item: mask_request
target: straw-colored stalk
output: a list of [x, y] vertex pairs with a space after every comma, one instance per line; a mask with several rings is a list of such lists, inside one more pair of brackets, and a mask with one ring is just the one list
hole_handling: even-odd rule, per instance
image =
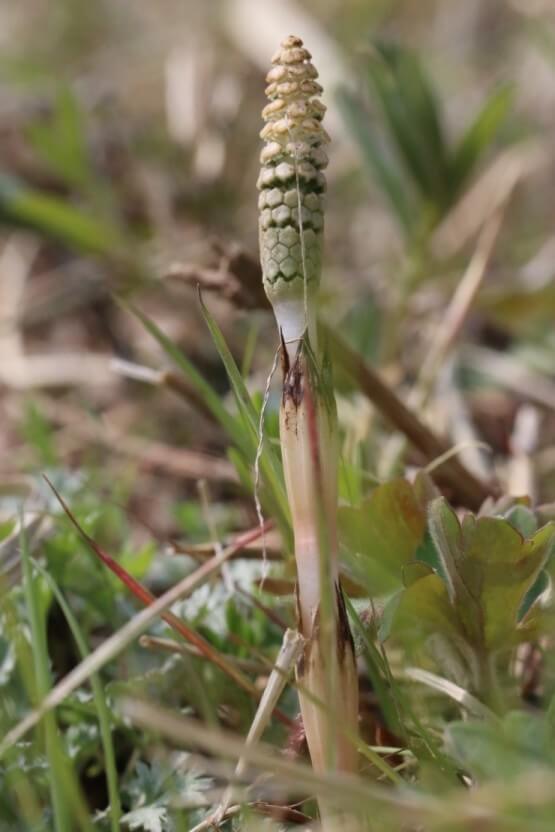
[[[356, 735], [358, 716], [358, 686], [353, 644], [338, 578], [336, 513], [337, 509], [337, 433], [335, 403], [328, 377], [329, 369], [319, 354], [316, 338], [315, 298], [320, 277], [323, 222], [323, 196], [326, 184], [323, 170], [328, 160], [323, 146], [329, 139], [321, 124], [325, 109], [318, 97], [322, 90], [316, 79], [318, 75], [300, 38], [288, 37], [274, 58], [266, 92], [270, 101], [262, 113], [266, 123], [261, 135], [266, 143], [261, 155], [260, 194], [260, 248], [265, 290], [275, 312], [282, 342], [283, 392], [280, 419], [280, 432], [285, 479], [293, 526], [296, 556], [299, 629], [305, 639], [304, 653], [297, 669], [302, 715], [312, 763], [317, 772], [332, 769], [353, 772], [357, 771], [357, 750], [345, 734]], [[320, 806], [324, 821], [331, 816], [329, 807]]]

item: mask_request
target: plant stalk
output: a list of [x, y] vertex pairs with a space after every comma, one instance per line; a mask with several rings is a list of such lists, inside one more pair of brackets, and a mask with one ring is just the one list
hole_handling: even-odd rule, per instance
[[[358, 716], [358, 680], [353, 644], [338, 576], [337, 501], [338, 436], [335, 402], [326, 364], [317, 350], [315, 300], [320, 277], [325, 179], [322, 170], [328, 162], [322, 146], [329, 140], [320, 123], [325, 109], [317, 97], [321, 92], [316, 72], [300, 39], [289, 37], [274, 57], [266, 91], [270, 101], [262, 113], [267, 123], [261, 134], [266, 143], [261, 155], [262, 169], [258, 184], [260, 191], [260, 245], [264, 287], [274, 311], [282, 343], [283, 392], [280, 413], [280, 434], [285, 481], [292, 522], [297, 573], [298, 627], [304, 639], [304, 650], [297, 667], [300, 705], [312, 764], [317, 772], [333, 771], [356, 772], [359, 766], [356, 745], [346, 735], [357, 736]], [[339, 816], [325, 800], [318, 801], [325, 830], [353, 828], [354, 818]]]

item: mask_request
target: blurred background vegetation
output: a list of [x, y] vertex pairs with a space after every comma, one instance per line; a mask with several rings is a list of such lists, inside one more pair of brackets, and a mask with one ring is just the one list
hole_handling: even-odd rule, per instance
[[[26, 620], [16, 508], [25, 497], [28, 543], [69, 599], [91, 649], [137, 610], [121, 587], [85, 550], [75, 533], [55, 515], [32, 515], [55, 506], [38, 474], [48, 472], [88, 531], [158, 593], [191, 568], [191, 561], [165, 555], [178, 539], [197, 544], [257, 524], [251, 472], [226, 453], [228, 441], [190, 377], [178, 376], [165, 351], [128, 308], [132, 302], [178, 346], [226, 405], [231, 399], [229, 383], [198, 306], [198, 283], [259, 407], [278, 338], [261, 289], [257, 260], [256, 183], [266, 70], [278, 43], [291, 32], [302, 36], [320, 72], [331, 137], [321, 315], [331, 330], [343, 336], [449, 445], [460, 445], [460, 460], [479, 480], [542, 505], [555, 502], [555, 15], [550, 0], [373, 0], [211, 0], [206, 3], [133, 0], [25, 0], [0, 5], [0, 558], [8, 596], [0, 639], [0, 689], [5, 729], [17, 722], [40, 692], [21, 670], [29, 659], [29, 642], [17, 622]], [[339, 368], [336, 375], [343, 441], [342, 498], [355, 503], [374, 483], [428, 461], [391, 429], [388, 420]], [[167, 808], [177, 791], [193, 805], [183, 828], [202, 815], [194, 803], [214, 784], [182, 761], [148, 750], [148, 739], [121, 722], [117, 728], [123, 806], [130, 828], [170, 829]], [[248, 597], [230, 589], [230, 580], [250, 590], [261, 572], [244, 561], [225, 580], [183, 603], [183, 615], [214, 643], [246, 661], [256, 649], [273, 658], [280, 630]], [[66, 745], [93, 811], [108, 803], [94, 708], [85, 694], [69, 698], [61, 715]], [[127, 684], [140, 685], [166, 704], [184, 705], [175, 688], [198, 704], [200, 695], [178, 662], [134, 645], [104, 679], [114, 694]], [[26, 772], [0, 807], [2, 829], [51, 829], [43, 815], [46, 763], [33, 746], [21, 745], [12, 769]], [[80, 657], [48, 580], [37, 578], [39, 618], [46, 629], [47, 684], [72, 668]], [[227, 702], [223, 723], [245, 730], [250, 713], [244, 702]], [[277, 435], [277, 403], [272, 395], [265, 422], [270, 440]], [[290, 566], [272, 586], [277, 594], [290, 588]], [[26, 803], [28, 781], [39, 796]]]

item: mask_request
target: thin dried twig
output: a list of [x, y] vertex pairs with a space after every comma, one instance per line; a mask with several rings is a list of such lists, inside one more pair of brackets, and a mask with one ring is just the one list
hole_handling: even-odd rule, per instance
[[202, 412], [210, 421], [214, 422], [213, 414], [192, 386], [188, 384], [183, 375], [168, 369], [155, 369], [145, 365], [119, 358], [112, 358], [111, 369], [118, 374], [128, 379], [158, 387], [164, 387], [170, 390]]
[[178, 262], [172, 263], [163, 276], [163, 280], [179, 280], [193, 287], [199, 287], [210, 292], [215, 292], [241, 309], [267, 308], [268, 304], [262, 288], [259, 263], [237, 244], [231, 244], [225, 247], [220, 244], [215, 244], [220, 260], [217, 268], [209, 268], [197, 265]]

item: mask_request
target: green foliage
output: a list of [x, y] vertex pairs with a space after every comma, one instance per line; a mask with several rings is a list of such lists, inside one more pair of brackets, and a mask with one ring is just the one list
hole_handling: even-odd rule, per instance
[[[259, 436], [259, 425], [260, 417], [255, 408], [242, 376], [215, 320], [211, 315], [201, 297], [200, 301], [202, 313], [219, 354], [225, 367], [240, 415], [242, 428], [242, 434], [248, 441], [248, 451], [251, 464], [255, 461], [259, 442], [263, 440]], [[260, 465], [263, 476], [268, 489], [271, 506], [282, 522], [285, 531], [287, 527], [287, 520], [289, 512], [283, 481], [281, 466], [274, 447], [270, 446], [262, 449], [260, 460]]]
[[56, 454], [54, 444], [52, 438], [52, 430], [50, 425], [43, 417], [39, 410], [31, 400], [26, 403], [24, 417], [21, 423], [21, 430], [23, 435], [27, 442], [37, 450], [40, 460], [46, 466], [53, 466], [56, 462]]
[[[360, 659], [362, 775], [360, 797], [375, 829], [419, 828], [455, 832], [476, 828], [548, 830], [553, 826], [554, 737], [553, 600], [548, 591], [553, 577], [553, 523], [544, 525], [552, 509], [537, 510], [527, 501], [506, 500], [475, 517], [438, 499], [426, 476], [375, 484], [373, 447], [383, 439], [380, 429], [359, 444], [341, 466], [339, 527], [342, 574], [358, 596], [346, 604]], [[144, 698], [195, 716], [197, 724], [224, 726], [244, 738], [257, 704], [206, 660], [181, 652], [159, 653], [130, 642], [116, 660], [108, 662], [0, 759], [0, 832], [41, 832], [119, 829], [180, 832], [201, 821], [231, 771], [216, 754], [206, 760], [175, 752], [156, 730], [137, 728], [117, 708], [123, 698]], [[431, 234], [467, 192], [488, 154], [501, 142], [513, 99], [508, 85], [494, 89], [454, 140], [446, 129], [446, 107], [417, 54], [394, 44], [378, 44], [371, 53], [360, 93], [341, 89], [338, 102], [368, 170], [405, 235], [402, 256], [432, 274]], [[1, 482], [0, 566], [12, 565], [0, 597], [0, 733], [5, 736], [61, 678], [137, 612], [122, 584], [95, 559], [37, 482], [29, 512], [39, 507], [46, 522], [16, 544], [19, 514], [7, 515], [19, 503]], [[123, 271], [139, 274], [136, 234], [127, 228], [128, 187], [98, 174], [91, 143], [93, 110], [79, 102], [79, 85], [63, 86], [44, 84], [48, 106], [23, 130], [22, 145], [54, 188], [24, 172], [0, 174], [0, 222], [9, 229], [22, 228], [45, 240], [40, 267], [57, 267], [67, 250], [102, 259], [109, 282]], [[165, 557], [163, 544], [150, 539], [126, 515], [136, 480], [105, 473], [93, 454], [71, 475], [55, 429], [41, 412], [40, 399], [26, 399], [18, 431], [26, 446], [25, 471], [45, 467], [84, 528], [133, 576], [158, 593], [199, 564], [189, 558]], [[254, 522], [253, 465], [258, 448], [262, 389], [252, 394], [247, 374], [257, 367], [259, 323], [251, 324], [242, 362], [233, 354], [211, 312], [201, 303], [205, 323], [227, 372], [230, 394], [228, 401], [148, 315], [133, 310], [168, 358], [176, 364], [221, 429], [244, 492], [215, 487], [210, 513], [219, 537]], [[290, 625], [295, 615], [293, 598], [261, 596], [273, 619], [239, 589], [253, 589], [261, 564], [238, 560], [171, 609], [262, 688], [281, 641], [280, 620]], [[515, 355], [541, 345], [546, 375], [553, 371], [549, 339], [555, 299], [553, 285], [533, 278], [509, 285], [504, 276], [480, 293], [480, 313], [511, 334]], [[414, 331], [410, 308], [392, 301], [394, 328], [374, 298], [358, 303], [340, 324], [360, 354], [377, 363], [390, 332]], [[277, 443], [277, 416], [271, 400], [267, 416], [260, 491], [266, 517], [278, 520], [288, 554], [290, 530]], [[188, 544], [214, 537], [193, 488], [180, 482], [163, 507]], [[222, 216], [230, 231], [233, 182], [199, 186], [185, 182], [211, 219]], [[300, 745], [297, 729], [273, 722], [265, 734], [277, 761]], [[190, 148], [171, 148], [171, 175], [181, 165], [183, 179], [169, 187], [167, 203], [181, 202]], [[282, 799], [280, 775], [255, 779], [252, 795]], [[298, 713], [297, 693], [291, 684], [279, 704], [281, 715], [294, 721]], [[140, 138], [156, 177], [163, 171], [147, 129]], [[70, 0], [64, 13], [79, 28], [89, 8]], [[148, 632], [171, 650], [167, 625], [156, 621]], [[291, 578], [291, 564], [270, 563], [271, 576]], [[296, 782], [294, 762], [291, 777], [299, 803], [313, 793]], [[257, 806], [244, 813], [250, 828], [262, 828]], [[28, 73], [42, 73], [41, 57], [29, 59]], [[153, 243], [167, 242], [152, 221]], [[326, 782], [331, 795], [350, 784]], [[131, 165], [130, 181], [146, 172]], [[526, 667], [521, 675], [513, 672], [516, 658]], [[221, 828], [241, 828], [239, 819]]]
[[555, 282], [550, 279], [545, 284], [540, 286], [528, 285], [525, 281], [517, 282], [512, 286], [504, 284], [501, 289], [495, 288], [484, 294], [480, 307], [501, 326], [518, 336], [528, 335], [535, 338], [545, 328], [549, 333], [555, 313]]
[[[508, 514], [511, 520], [497, 517], [465, 515], [462, 524], [443, 497], [432, 502], [429, 512], [429, 526], [442, 568], [433, 573], [428, 566], [389, 603], [382, 637], [395, 636], [401, 639], [410, 651], [420, 652], [427, 646], [429, 655], [437, 654], [441, 638], [442, 668], [458, 666], [463, 680], [493, 708], [504, 708], [496, 673], [497, 653], [509, 651], [520, 642], [529, 640], [534, 631], [533, 605], [545, 585], [541, 573], [555, 542], [554, 525], [550, 523], [537, 531], [535, 519], [524, 506], [516, 506]], [[525, 538], [516, 527], [517, 522], [529, 535]]]
[[[512, 695], [497, 673], [498, 654], [506, 655], [519, 643], [533, 638], [543, 617], [536, 602], [547, 585], [544, 567], [555, 542], [554, 523], [539, 528], [535, 513], [523, 503], [510, 505], [503, 517], [465, 515], [462, 523], [444, 498], [431, 499], [434, 492], [422, 488], [422, 481], [413, 485], [403, 480], [395, 480], [379, 486], [357, 506], [340, 508], [339, 526], [347, 574], [366, 590], [370, 597], [383, 596], [386, 602], [373, 626], [381, 641], [400, 646], [411, 660], [434, 661], [447, 676], [468, 687], [495, 709], [503, 709]], [[370, 669], [377, 690], [387, 677], [387, 670], [377, 655], [369, 653]]]
[[405, 191], [402, 177], [394, 165], [386, 156], [374, 134], [369, 117], [363, 110], [357, 96], [347, 89], [342, 89], [338, 94], [338, 101], [345, 120], [349, 128], [360, 147], [365, 165], [371, 172], [372, 176], [389, 202], [398, 221], [406, 233], [410, 232], [414, 221], [413, 217], [414, 209]]
[[[93, 826], [85, 805], [84, 796], [81, 791], [68, 752], [69, 735], [65, 734], [64, 743], [59, 733], [56, 715], [51, 712], [45, 715], [39, 733], [39, 744], [44, 743], [45, 752], [48, 763], [48, 783], [55, 830], [59, 832], [76, 828], [89, 831]], [[31, 647], [33, 656], [34, 682], [30, 695], [34, 705], [38, 704], [48, 693], [52, 685], [46, 635], [46, 624], [51, 595], [47, 581], [40, 576], [33, 575], [33, 564], [29, 553], [25, 535], [22, 531], [21, 543], [23, 570], [23, 585], [31, 634]]]
[[27, 129], [27, 136], [32, 146], [40, 157], [45, 161], [51, 171], [69, 183], [78, 186], [85, 186], [93, 180], [87, 144], [87, 132], [77, 100], [68, 88], [60, 88], [55, 97], [52, 112], [47, 123], [34, 123]]
[[[118, 830], [121, 814], [116, 759], [112, 735], [112, 724], [101, 680], [98, 674], [92, 674], [90, 678], [100, 731], [108, 789], [110, 800], [110, 812], [111, 828], [114, 832]], [[62, 593], [47, 570], [39, 568], [37, 573], [43, 576], [53, 593], [64, 614], [78, 649], [81, 660], [85, 659], [89, 653], [83, 633], [70, 607]], [[98, 744], [99, 737], [96, 725], [91, 725], [80, 719], [76, 725], [69, 727], [66, 733], [66, 741], [70, 758], [74, 759], [82, 752], [84, 743], [90, 746], [88, 750], [93, 752]]]
[[115, 229], [96, 217], [60, 198], [35, 190], [12, 177], [0, 172], [0, 223], [36, 231], [47, 237], [55, 239], [85, 252], [107, 256], [114, 256], [123, 250], [122, 240]]
[[549, 524], [528, 539], [524, 539], [518, 530], [507, 520], [496, 517], [475, 518], [466, 514], [462, 524], [442, 497], [430, 507], [430, 523], [431, 533], [441, 558], [447, 578], [447, 590], [465, 638], [479, 647], [490, 650], [506, 647], [520, 637], [514, 628], [518, 623], [518, 614], [527, 592], [535, 582], [549, 554], [553, 541], [554, 524]]
[[483, 722], [462, 722], [456, 721], [450, 724], [445, 735], [448, 747], [455, 760], [479, 782], [499, 778], [508, 781], [534, 773], [538, 774], [542, 769], [555, 771], [554, 733], [548, 715], [540, 713], [527, 713], [523, 711], [511, 711], [502, 720], [484, 724]]
[[[148, 822], [158, 815], [165, 819], [163, 829], [181, 829], [180, 818], [200, 819], [196, 805], [204, 803], [201, 793], [209, 785], [195, 767], [181, 763], [169, 772], [166, 761], [149, 763], [149, 743], [140, 733], [122, 724], [113, 706], [118, 696], [143, 694], [162, 701], [174, 702], [177, 707], [199, 704], [199, 681], [206, 705], [213, 701], [214, 711], [199, 709], [205, 718], [213, 721], [216, 707], [225, 701], [245, 717], [245, 731], [252, 714], [252, 702], [231, 688], [225, 677], [208, 664], [176, 655], [165, 662], [133, 644], [125, 651], [126, 681], [117, 681], [118, 669], [114, 666], [91, 678], [92, 696], [84, 687], [68, 698], [55, 715], [60, 757], [47, 756], [41, 742], [29, 735], [30, 741], [17, 744], [0, 764], [0, 816], [10, 822], [10, 832], [53, 832], [49, 781], [59, 772], [64, 785], [60, 803], [70, 815], [73, 830], [88, 829], [90, 822], [80, 807], [78, 779], [86, 794], [90, 784], [105, 777], [122, 796], [126, 827]], [[39, 620], [40, 637], [31, 641], [26, 601], [19, 585], [0, 598], [0, 723], [3, 734], [24, 716], [38, 696], [33, 651], [47, 664], [52, 685], [59, 672], [47, 655], [50, 650], [56, 664], [75, 664], [87, 651], [87, 642], [102, 640], [109, 627], [118, 628], [134, 611], [122, 585], [92, 558], [71, 526], [55, 517], [53, 531], [41, 549], [46, 568], [29, 557], [33, 604]], [[90, 491], [95, 475], [86, 482], [64, 477], [60, 470], [51, 472], [59, 487], [70, 496], [73, 510], [88, 531], [106, 544], [120, 542], [119, 560], [137, 577], [144, 577], [153, 563], [154, 549], [150, 543], [134, 554], [128, 546], [129, 530], [124, 512], [111, 502], [116, 495], [105, 488], [106, 503], [100, 507], [97, 496]], [[239, 634], [245, 646], [235, 648], [236, 654], [248, 654], [250, 642], [267, 652], [280, 640], [262, 612], [241, 604], [241, 610], [232, 610], [236, 602], [231, 596], [208, 593], [204, 600], [193, 597], [187, 615], [215, 643], [226, 644], [229, 631]], [[144, 756], [144, 766], [165, 771], [159, 790], [151, 789], [144, 801], [133, 787], [134, 774], [124, 772], [131, 753]], [[110, 806], [97, 815], [99, 829], [119, 828], [116, 791]], [[190, 528], [205, 537], [207, 528], [199, 528], [199, 505], [195, 512], [181, 513], [185, 535]], [[222, 612], [220, 628], [209, 617], [209, 605], [218, 599], [212, 608]], [[164, 581], [163, 559], [157, 563], [158, 581]], [[167, 628], [161, 624], [153, 628], [155, 634], [167, 636]], [[112, 485], [119, 498], [124, 498], [120, 482]], [[241, 564], [230, 565], [239, 576]], [[54, 631], [45, 624], [56, 619]]]
[[389, 592], [402, 584], [404, 567], [413, 559], [416, 551], [423, 539], [426, 526], [426, 510], [418, 500], [415, 490], [406, 480], [399, 479], [378, 486], [366, 500], [354, 507], [341, 507], [339, 511], [339, 522], [340, 538], [346, 550], [346, 561], [354, 578], [364, 586], [371, 597]]
[[464, 192], [507, 117], [512, 102], [512, 91], [508, 86], [494, 90], [457, 142], [449, 143], [445, 133], [442, 106], [418, 56], [407, 49], [392, 43], [376, 43], [367, 64], [367, 90], [379, 106], [382, 123], [368, 114], [364, 98], [343, 87], [338, 93], [338, 102], [348, 126], [360, 148], [366, 167], [388, 201], [400, 225], [409, 239], [413, 240], [435, 227]]
[[[542, 527], [538, 514], [524, 501], [507, 501], [494, 507], [502, 516], [467, 516], [461, 521], [444, 499], [439, 499], [427, 476], [419, 474], [414, 484], [400, 478], [375, 487], [355, 505], [341, 507], [339, 524], [344, 568], [373, 601], [357, 600], [357, 608], [347, 602], [355, 638], [383, 718], [393, 737], [387, 742], [409, 750], [406, 779], [417, 778], [424, 798], [433, 795], [437, 781], [455, 788], [457, 770], [481, 784], [524, 776], [531, 771], [550, 772], [554, 766], [550, 742], [552, 723], [549, 713], [526, 714], [505, 669], [514, 646], [535, 636], [546, 562], [553, 542], [553, 523]], [[175, 654], [164, 661], [130, 645], [126, 655], [127, 679], [108, 667], [92, 685], [93, 695], [81, 688], [56, 712], [63, 752], [83, 784], [98, 773], [107, 773], [105, 747], [112, 737], [122, 807], [121, 828], [174, 831], [191, 827], [204, 816], [213, 782], [185, 756], [152, 749], [152, 737], [124, 724], [112, 705], [124, 696], [138, 696], [192, 710], [212, 724], [228, 709], [242, 733], [248, 729], [254, 704], [207, 662]], [[53, 535], [43, 546], [49, 578], [35, 585], [36, 607], [43, 622], [61, 606], [81, 655], [98, 629], [124, 622], [132, 610], [120, 586], [86, 551], [72, 528], [56, 521]], [[253, 578], [250, 563], [229, 563], [228, 583], [206, 584], [173, 609], [233, 660], [273, 658], [280, 640], [279, 629], [232, 588]], [[71, 493], [72, 508], [89, 533], [108, 544], [119, 541], [119, 558], [134, 575], [148, 578], [149, 569], [162, 560], [148, 543], [134, 556], [128, 543], [129, 527], [109, 491], [102, 511], [87, 482], [62, 480], [62, 489]], [[28, 613], [16, 589], [4, 601], [2, 629], [9, 636], [0, 642], [0, 697], [12, 724], [25, 713], [24, 656], [33, 649], [28, 634]], [[19, 744], [0, 768], [3, 791], [11, 796], [24, 784], [34, 794], [34, 829], [52, 832], [48, 793], [51, 763], [39, 743]], [[501, 714], [512, 708], [500, 721], [459, 721], [460, 707], [445, 698], [449, 678], [475, 694], [489, 709]], [[427, 697], [403, 681], [399, 667], [414, 662], [439, 670], [447, 678]], [[194, 539], [205, 539], [201, 508], [192, 501], [174, 507], [184, 532]], [[230, 364], [242, 413], [258, 413]], [[115, 820], [109, 807], [99, 813], [95, 824], [102, 830]], [[296, 714], [296, 701], [290, 693], [280, 705], [291, 718]], [[268, 733], [280, 746], [285, 742], [281, 726]], [[41, 453], [46, 424], [32, 440]], [[68, 804], [81, 826], [87, 828], [77, 804]], [[153, 627], [153, 634], [167, 637], [167, 628], [161, 623]], [[240, 420], [246, 416], [230, 414], [224, 418]], [[379, 752], [364, 747], [369, 758]], [[107, 709], [112, 731], [106, 731]], [[18, 641], [11, 637], [17, 622]]]
[[139, 761], [124, 790], [124, 796], [131, 809], [122, 817], [122, 823], [131, 830], [145, 830], [145, 832], [171, 832], [175, 830], [173, 806], [178, 805], [191, 807], [185, 813], [191, 827], [199, 818], [198, 808], [208, 804], [204, 793], [214, 785], [212, 779], [204, 775], [191, 761], [190, 754], [174, 754], [169, 761], [155, 761], [148, 765]]
[[[221, 398], [186, 357], [159, 328], [155, 323], [137, 309], [130, 306], [132, 311], [184, 374], [204, 403], [224, 429], [228, 437], [236, 447], [230, 449], [229, 456], [236, 465], [241, 482], [252, 487], [252, 481], [250, 476], [257, 454], [259, 439], [258, 431], [260, 418], [237, 365], [216, 322], [201, 299], [201, 310], [216, 347], [226, 370], [237, 407], [237, 415], [231, 413], [222, 403]], [[269, 506], [271, 514], [277, 518], [286, 536], [288, 532], [288, 505], [286, 499], [280, 460], [274, 447], [266, 443], [260, 456], [260, 468], [262, 475], [261, 501]]]
[[473, 175], [482, 157], [493, 142], [501, 127], [509, 114], [513, 98], [513, 90], [509, 87], [501, 87], [492, 93], [468, 127], [453, 150], [450, 170], [455, 194], [460, 193], [464, 188]]

